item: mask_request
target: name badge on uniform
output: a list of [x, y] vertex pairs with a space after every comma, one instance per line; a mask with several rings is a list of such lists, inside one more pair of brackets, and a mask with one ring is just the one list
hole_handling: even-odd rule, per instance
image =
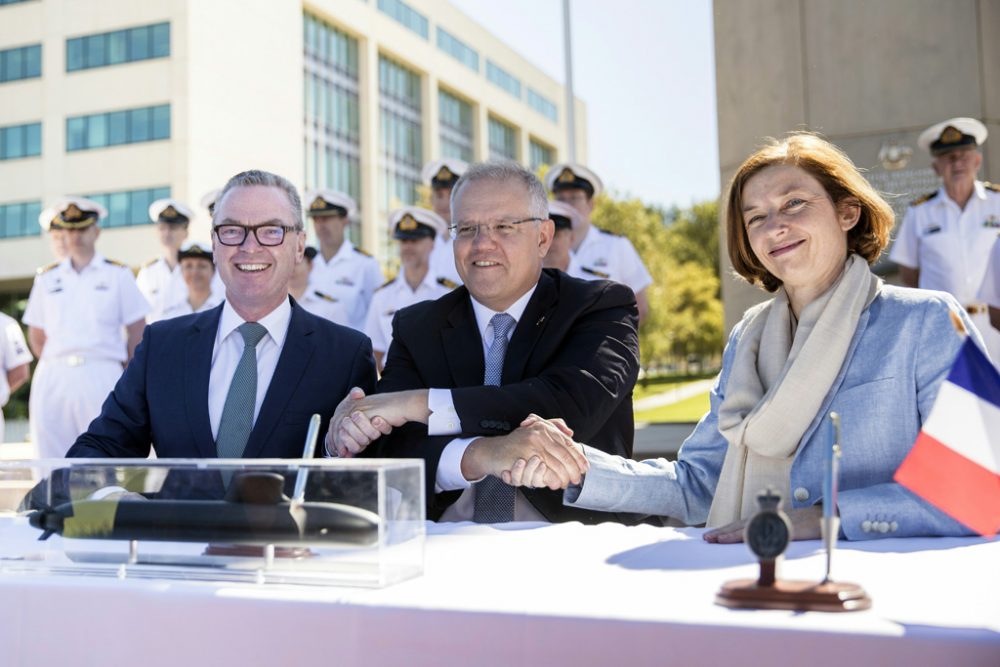
[[48, 291], [48, 293], [52, 294], [62, 292], [63, 290], [62, 286], [58, 286]]
[[99, 283], [94, 287], [98, 291], [107, 291], [111, 288], [110, 287], [107, 283]]
[[345, 276], [338, 279], [335, 284], [348, 286], [353, 287], [355, 283], [349, 278]]
[[932, 225], [927, 227], [923, 231], [923, 236], [927, 236], [941, 232], [942, 227], [938, 225]]
[[983, 223], [983, 228], [1000, 228], [1000, 217], [993, 215], [989, 215]]
[[604, 258], [599, 258], [594, 262], [594, 266], [600, 267], [604, 267], [608, 265], [607, 260]]

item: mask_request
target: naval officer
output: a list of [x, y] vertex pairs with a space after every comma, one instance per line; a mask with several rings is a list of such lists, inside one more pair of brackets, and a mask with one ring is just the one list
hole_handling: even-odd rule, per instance
[[580, 217], [576, 210], [571, 206], [563, 202], [553, 200], [548, 203], [549, 217], [553, 222], [555, 231], [552, 243], [543, 260], [543, 267], [548, 268], [554, 268], [564, 272], [568, 272], [571, 261], [571, 253], [574, 229], [580, 225]]
[[596, 197], [603, 191], [603, 185], [599, 177], [585, 166], [572, 163], [559, 163], [550, 168], [546, 176], [546, 185], [556, 199], [575, 208], [580, 216], [579, 224], [574, 230], [569, 275], [589, 280], [606, 279], [622, 283], [631, 288], [636, 296], [640, 323], [645, 317], [649, 308], [646, 290], [653, 282], [652, 278], [631, 242], [627, 238], [600, 229], [592, 224], [591, 219]]
[[996, 364], [1000, 359], [1000, 333], [990, 327], [987, 304], [976, 297], [983, 280], [991, 248], [1000, 228], [1000, 187], [977, 180], [977, 173], [982, 163], [982, 155], [979, 148], [987, 138], [987, 128], [974, 118], [952, 118], [928, 128], [918, 137], [918, 145], [933, 156], [933, 168], [943, 181], [940, 189], [916, 199], [905, 214], [889, 258], [900, 266], [900, 277], [906, 286], [945, 291], [954, 295], [965, 308], [982, 334], [990, 357]]
[[295, 266], [289, 284], [289, 293], [299, 305], [309, 312], [320, 317], [333, 321], [339, 311], [338, 300], [326, 293], [317, 289], [310, 284], [310, 276], [317, 252], [316, 248], [312, 246], [306, 246], [304, 250], [303, 261]]
[[[447, 226], [451, 224], [451, 194], [454, 186], [468, 168], [468, 163], [456, 158], [445, 158], [429, 162], [423, 169], [421, 175], [422, 181], [430, 187], [430, 201], [433, 212], [445, 221]], [[456, 267], [452, 240], [448, 234], [437, 234], [430, 260], [430, 271], [436, 276], [445, 278], [457, 284], [461, 284], [461, 278]]]
[[392, 322], [396, 312], [406, 307], [422, 301], [436, 299], [459, 286], [447, 278], [433, 274], [430, 265], [430, 259], [437, 237], [445, 235], [447, 226], [444, 220], [432, 211], [417, 207], [408, 206], [395, 210], [390, 217], [390, 227], [393, 231], [393, 238], [399, 241], [401, 271], [397, 276], [376, 290], [371, 303], [364, 332], [371, 338], [376, 363], [380, 371], [392, 338]]
[[41, 213], [39, 222], [43, 229], [57, 228], [64, 235], [67, 255], [62, 261], [40, 268], [35, 278], [22, 321], [29, 327], [29, 344], [39, 360], [29, 398], [30, 429], [40, 456], [44, 458], [62, 457], [76, 438], [100, 412], [102, 402], [117, 381], [140, 339], [149, 305], [136, 285], [131, 269], [122, 263], [104, 257], [94, 248], [100, 232], [98, 221], [107, 215], [106, 210], [94, 201], [69, 196]]
[[212, 286], [217, 274], [211, 248], [198, 242], [186, 242], [180, 249], [177, 256], [179, 268], [186, 288], [186, 297], [166, 307], [161, 319], [165, 319], [209, 310], [223, 302], [223, 295], [212, 290]]
[[[0, 409], [6, 404], [10, 396], [22, 385], [28, 380], [30, 372], [29, 366], [33, 358], [29, 350], [22, 331], [17, 321], [4, 313], [0, 312]], [[5, 442], [5, 425], [2, 411], [0, 411], [0, 443]]]
[[311, 287], [334, 299], [330, 314], [326, 316], [333, 321], [360, 331], [364, 328], [365, 320], [372, 295], [384, 279], [380, 266], [372, 256], [355, 246], [344, 234], [351, 217], [357, 208], [354, 200], [346, 194], [328, 189], [322, 189], [307, 194], [308, 215], [312, 218], [315, 232], [319, 243], [319, 250], [312, 262], [310, 281]]

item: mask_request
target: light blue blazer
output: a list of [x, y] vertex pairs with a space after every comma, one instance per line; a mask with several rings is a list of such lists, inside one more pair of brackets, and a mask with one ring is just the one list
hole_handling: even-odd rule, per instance
[[[982, 339], [956, 300], [947, 293], [883, 285], [873, 302], [863, 311], [844, 363], [822, 407], [801, 441], [791, 469], [792, 498], [785, 499], [784, 508], [806, 507], [821, 501], [825, 446], [829, 444], [827, 428], [820, 428], [823, 416], [834, 410], [842, 416], [842, 454], [838, 505], [843, 533], [850, 540], [908, 536], [967, 535], [970, 531], [893, 481], [892, 476], [911, 448], [962, 342], [950, 321], [949, 310], [958, 314], [982, 350]], [[668, 516], [694, 526], [706, 521], [728, 444], [718, 429], [718, 415], [746, 320], [735, 326], [724, 353], [722, 369], [710, 394], [710, 409], [681, 447], [677, 463], [657, 458], [638, 462], [586, 448], [590, 467], [581, 486], [572, 486], [564, 492], [564, 504], [591, 509]]]

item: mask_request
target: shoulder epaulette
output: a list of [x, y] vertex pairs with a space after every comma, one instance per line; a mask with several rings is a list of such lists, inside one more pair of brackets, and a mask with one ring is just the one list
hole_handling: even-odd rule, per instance
[[124, 268], [128, 268], [127, 264], [121, 262], [113, 259], [105, 258], [104, 261], [108, 264]]
[[459, 284], [445, 277], [439, 277], [436, 282], [441, 285], [449, 289], [453, 289], [458, 288]]
[[910, 206], [916, 206], [924, 203], [933, 199], [938, 195], [938, 191], [936, 190], [932, 192], [921, 196], [911, 202]]
[[1000, 192], [1000, 184], [996, 184], [989, 182], [984, 182], [983, 184], [984, 188], [996, 192]]
[[611, 274], [587, 267], [581, 267], [581, 270], [586, 273], [596, 276], [603, 279], [609, 279]]
[[617, 234], [604, 229], [598, 228], [598, 231], [603, 234], [614, 237], [619, 237], [623, 236], [621, 234]]
[[374, 291], [378, 291], [392, 284], [396, 281], [396, 280], [395, 276], [394, 278], [388, 280], [374, 290]]
[[37, 274], [41, 275], [57, 267], [61, 262], [57, 261], [44, 266], [37, 269]]
[[146, 268], [150, 267], [155, 264], [159, 261], [159, 258], [153, 258], [142, 265], [142, 268]]
[[367, 257], [373, 257], [370, 253], [356, 246], [353, 248], [355, 252], [359, 253]]
[[314, 294], [318, 297], [324, 300], [331, 302], [336, 302], [337, 299], [325, 293], [318, 290], [314, 290]]

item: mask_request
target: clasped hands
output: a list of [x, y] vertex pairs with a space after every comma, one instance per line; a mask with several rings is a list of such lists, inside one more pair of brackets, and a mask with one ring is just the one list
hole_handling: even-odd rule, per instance
[[[471, 481], [493, 474], [512, 486], [545, 487], [555, 490], [565, 488], [570, 484], [579, 484], [589, 466], [581, 445], [572, 440], [573, 433], [562, 419], [544, 419], [532, 413], [515, 430], [507, 435], [475, 439], [466, 450], [461, 463], [463, 475]], [[408, 422], [426, 423], [430, 414], [427, 404], [427, 390], [415, 390], [366, 396], [361, 388], [353, 388], [335, 410], [325, 440], [328, 453], [343, 458], [352, 457], [360, 453], [373, 441]]]

